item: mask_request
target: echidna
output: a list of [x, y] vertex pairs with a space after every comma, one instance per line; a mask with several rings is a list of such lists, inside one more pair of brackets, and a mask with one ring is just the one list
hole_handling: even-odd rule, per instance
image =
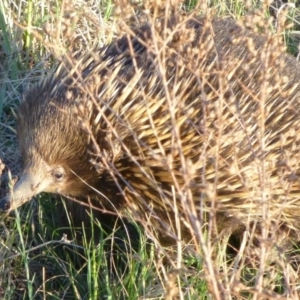
[[17, 131], [21, 153], [24, 163], [24, 170], [12, 193], [1, 202], [1, 208], [5, 210], [14, 209], [40, 192], [57, 193], [91, 203], [97, 208], [127, 210], [135, 217], [156, 228], [162, 239], [175, 235], [176, 219], [181, 220], [182, 237], [190, 238], [196, 230], [193, 224], [201, 226], [205, 222], [203, 215], [208, 212], [216, 215], [217, 228], [234, 230], [242, 224], [250, 221], [282, 220], [288, 227], [297, 228], [300, 216], [299, 153], [300, 110], [299, 91], [300, 68], [297, 60], [286, 54], [278, 39], [252, 33], [229, 19], [210, 20], [190, 17], [180, 21], [158, 22], [155, 26], [145, 25], [131, 32], [107, 46], [78, 57], [60, 63], [55, 72], [29, 90], [25, 95], [18, 112]]

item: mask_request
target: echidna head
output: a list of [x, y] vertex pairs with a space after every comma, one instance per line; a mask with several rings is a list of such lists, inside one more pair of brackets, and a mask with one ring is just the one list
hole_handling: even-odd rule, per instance
[[11, 193], [0, 201], [0, 209], [5, 211], [14, 209], [20, 206], [29, 200], [34, 196], [42, 192], [54, 193], [76, 197], [89, 195], [90, 188], [96, 180], [97, 174], [93, 167], [89, 162], [87, 151], [87, 134], [80, 129], [76, 122], [76, 118], [72, 115], [70, 105], [66, 105], [65, 101], [61, 99], [49, 99], [49, 92], [45, 87], [41, 91], [38, 86], [26, 95], [24, 101], [20, 104], [17, 125], [17, 133], [21, 155], [24, 164], [24, 168], [19, 180], [15, 185]]

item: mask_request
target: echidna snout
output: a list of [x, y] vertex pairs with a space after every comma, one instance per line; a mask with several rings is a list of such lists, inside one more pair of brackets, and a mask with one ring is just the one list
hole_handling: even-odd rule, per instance
[[4, 211], [16, 209], [17, 208], [28, 201], [33, 197], [38, 194], [42, 192], [65, 194], [67, 184], [66, 183], [67, 179], [65, 170], [60, 166], [51, 167], [43, 161], [39, 166], [37, 163], [38, 160], [36, 158], [35, 164], [25, 168], [20, 178], [16, 183], [11, 193], [0, 201], [0, 209]]

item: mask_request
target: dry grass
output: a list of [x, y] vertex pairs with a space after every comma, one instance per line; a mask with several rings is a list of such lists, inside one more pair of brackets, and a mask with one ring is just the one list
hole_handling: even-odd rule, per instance
[[[298, 153], [297, 122], [297, 105], [299, 68], [295, 59], [285, 70], [280, 63], [284, 61], [283, 33], [288, 24], [277, 19], [276, 31], [264, 16], [265, 10], [254, 12], [239, 1], [235, 2], [217, 1], [212, 12], [240, 17], [246, 9], [248, 15], [244, 19], [244, 26], [265, 36], [264, 43], [258, 51], [253, 45], [261, 44], [261, 39], [251, 35], [225, 39], [221, 43], [222, 33], [215, 33], [219, 41], [208, 40], [199, 45], [196, 52], [186, 52], [185, 45], [191, 37], [176, 27], [171, 31], [180, 44], [173, 48], [165, 44], [165, 37], [170, 36], [170, 29], [156, 21], [171, 14], [172, 0], [154, 5], [152, 1], [134, 4], [119, 0], [111, 16], [111, 3], [90, 1], [84, 5], [79, 1], [64, 1], [62, 5], [54, 6], [32, 5], [36, 2], [17, 3], [4, 1], [1, 8], [7, 27], [1, 26], [0, 70], [3, 84], [0, 92], [2, 96], [0, 144], [1, 157], [15, 176], [20, 171], [15, 141], [13, 113], [24, 89], [48, 73], [53, 61], [60, 60], [70, 52], [84, 52], [96, 45], [102, 45], [131, 30], [132, 26], [148, 21], [156, 29], [151, 50], [161, 54], [157, 63], [157, 69], [161, 76], [160, 88], [164, 90], [164, 97], [159, 99], [170, 116], [163, 125], [170, 126], [169, 154], [158, 132], [154, 141], [156, 153], [151, 153], [147, 158], [165, 165], [172, 179], [171, 191], [161, 191], [159, 200], [166, 205], [165, 218], [154, 221], [157, 216], [148, 210], [142, 217], [133, 206], [129, 214], [133, 219], [139, 221], [147, 236], [154, 241], [149, 247], [137, 225], [119, 231], [115, 228], [109, 233], [93, 218], [97, 231], [78, 237], [83, 228], [57, 229], [64, 206], [46, 195], [27, 205], [14, 215], [4, 217], [1, 222], [0, 269], [0, 294], [3, 299], [287, 299], [298, 299], [300, 283], [297, 250], [290, 245], [299, 238], [289, 232], [299, 228]], [[199, 146], [197, 159], [191, 159], [188, 141], [183, 140], [178, 123], [185, 110], [181, 102], [189, 83], [185, 76], [174, 78], [187, 81], [176, 95], [170, 90], [165, 58], [175, 50], [185, 58], [196, 55], [191, 65], [184, 65], [181, 70], [188, 70], [187, 74], [201, 82], [201, 88], [195, 88], [195, 94], [213, 102], [197, 122], [193, 119], [190, 126], [196, 126], [202, 131], [195, 140]], [[196, 66], [195, 62], [208, 60], [230, 43], [237, 45], [230, 55], [211, 64]], [[171, 237], [177, 237], [177, 245], [168, 248], [161, 246], [155, 224]], [[135, 165], [157, 191], [162, 188], [142, 164]], [[231, 232], [237, 228], [242, 232], [238, 236], [238, 249], [231, 252], [229, 244]], [[286, 158], [278, 175], [270, 161], [278, 159], [281, 148]], [[143, 144], [143, 128], [135, 128], [133, 143]], [[237, 99], [242, 103], [241, 116], [228, 113]], [[183, 239], [182, 226], [186, 226], [192, 237], [191, 244]], [[196, 193], [193, 183], [201, 173], [201, 192]], [[210, 15], [208, 8], [198, 3], [195, 12]], [[154, 132], [159, 128], [156, 118], [150, 113], [151, 127]], [[283, 99], [289, 99], [292, 108], [286, 117], [281, 111], [287, 111]], [[2, 197], [8, 188], [5, 171], [1, 191]], [[96, 155], [102, 156], [101, 150], [96, 142]], [[140, 92], [141, 99], [149, 101], [150, 97]], [[142, 206], [149, 202], [143, 197], [138, 204]], [[221, 212], [225, 212], [224, 220], [215, 217]], [[282, 118], [272, 115], [273, 111], [283, 114]], [[101, 161], [109, 168], [114, 168], [108, 161]], [[145, 104], [134, 103], [139, 110]], [[243, 125], [244, 131], [239, 128], [236, 119]], [[68, 237], [62, 239], [62, 232], [68, 232]], [[19, 13], [24, 5], [27, 13]], [[168, 219], [175, 219], [172, 228]], [[240, 143], [245, 147], [237, 153]], [[115, 91], [107, 89], [105, 96]], [[282, 130], [284, 126], [290, 127], [290, 131]], [[132, 125], [130, 117], [124, 121]], [[178, 166], [174, 171], [174, 157]], [[92, 135], [92, 131], [84, 127]]]

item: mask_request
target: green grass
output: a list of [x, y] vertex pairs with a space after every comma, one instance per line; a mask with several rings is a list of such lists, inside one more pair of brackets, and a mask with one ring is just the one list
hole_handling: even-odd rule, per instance
[[[60, 222], [61, 214], [67, 215], [66, 208], [61, 201], [47, 195], [42, 195], [10, 215], [1, 217], [0, 228], [0, 298], [4, 300], [17, 299], [87, 299], [91, 300], [106, 299], [110, 300], [121, 299], [174, 299], [172, 293], [179, 295], [179, 299], [213, 299], [209, 294], [210, 289], [205, 282], [206, 267], [201, 250], [186, 254], [179, 255], [177, 249], [161, 249], [147, 239], [140, 225], [133, 222], [128, 230], [133, 232], [133, 236], [123, 228], [113, 228], [109, 231], [91, 216], [92, 230], [82, 227], [73, 227], [71, 217], [62, 228]], [[70, 50], [81, 51], [96, 45], [102, 45], [114, 39], [117, 31], [116, 20], [121, 16], [115, 16], [113, 1], [99, 1], [91, 7], [92, 0], [85, 5], [63, 7], [60, 1], [52, 1], [50, 6], [44, 1], [31, 0], [23, 1], [2, 0], [0, 4], [0, 141], [0, 148], [3, 161], [16, 177], [20, 168], [14, 130], [14, 112], [21, 97], [22, 91], [38, 80], [51, 69], [54, 61]], [[254, 283], [257, 276], [257, 270], [242, 266], [234, 267], [235, 260], [230, 261], [226, 255], [226, 242], [219, 244], [214, 267], [222, 269], [226, 286], [230, 289], [232, 283], [225, 281], [229, 278], [234, 280], [237, 273], [243, 273], [243, 284], [250, 286]], [[248, 12], [243, 1], [216, 1], [211, 1], [211, 7], [220, 15], [232, 16], [239, 19]], [[285, 293], [282, 273], [288, 270], [275, 270], [266, 264], [272, 272], [270, 276], [278, 295]], [[294, 34], [299, 34], [298, 27], [287, 34], [287, 42], [292, 53], [296, 51]], [[197, 0], [184, 1], [187, 10], [198, 9], [200, 14], [202, 10]], [[1, 198], [5, 193], [5, 189], [8, 185], [6, 173], [2, 173]], [[62, 25], [69, 19], [73, 31], [65, 32]], [[299, 14], [299, 10], [290, 11], [290, 18], [294, 21]], [[66, 18], [66, 11], [77, 13], [77, 18]], [[98, 17], [99, 25], [84, 9], [94, 13], [93, 17]], [[260, 1], [252, 1], [252, 7], [259, 7]], [[296, 296], [297, 282], [291, 286]], [[252, 299], [245, 292], [244, 299]], [[47, 25], [50, 30], [43, 30]]]

